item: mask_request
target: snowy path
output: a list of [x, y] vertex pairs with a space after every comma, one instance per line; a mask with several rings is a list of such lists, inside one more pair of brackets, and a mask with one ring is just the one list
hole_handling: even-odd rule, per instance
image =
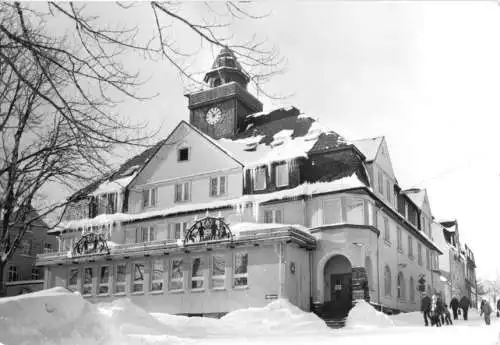
[[467, 322], [460, 320], [453, 325], [439, 328], [419, 326], [400, 326], [387, 329], [359, 330], [328, 330], [324, 332], [306, 333], [296, 334], [239, 336], [235, 334], [222, 337], [213, 335], [207, 339], [180, 338], [168, 336], [148, 336], [144, 335], [138, 336], [146, 344], [197, 344], [210, 345], [239, 344], [266, 345], [277, 344], [294, 345], [309, 344], [320, 345], [324, 344], [347, 345], [353, 345], [368, 344], [372, 345], [387, 344], [420, 345], [426, 344], [475, 345], [496, 345], [499, 337], [500, 327], [500, 321], [495, 317], [490, 326], [486, 326], [477, 316]]

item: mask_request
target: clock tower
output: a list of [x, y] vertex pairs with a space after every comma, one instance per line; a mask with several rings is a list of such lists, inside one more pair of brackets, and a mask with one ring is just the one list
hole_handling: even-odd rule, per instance
[[245, 120], [248, 115], [262, 111], [262, 103], [255, 97], [247, 91], [247, 86], [249, 82], [249, 77], [243, 70], [234, 53], [229, 48], [222, 48], [215, 60], [210, 71], [205, 74], [204, 81], [210, 87], [206, 90], [193, 93], [187, 95], [189, 101], [190, 117], [190, 123], [208, 135], [215, 139], [224, 138], [232, 138], [238, 133], [245, 130]]

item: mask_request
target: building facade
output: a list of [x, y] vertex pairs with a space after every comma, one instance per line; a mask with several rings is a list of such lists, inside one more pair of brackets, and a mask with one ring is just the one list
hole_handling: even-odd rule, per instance
[[127, 296], [147, 310], [190, 315], [220, 315], [238, 308], [264, 305], [274, 298], [286, 298], [304, 310], [313, 310], [322, 315], [345, 315], [355, 299], [365, 299], [386, 312], [419, 310], [421, 291], [417, 287], [423, 280], [426, 292], [435, 289], [433, 270], [442, 251], [433, 240], [431, 228], [432, 217], [428, 200], [416, 201], [414, 193], [400, 188], [393, 170], [387, 143], [383, 137], [350, 142], [293, 107], [262, 113], [262, 103], [247, 90], [248, 78], [230, 50], [223, 49], [205, 78], [208, 89], [188, 95], [189, 122], [181, 121], [168, 137], [150, 149], [130, 159], [111, 175], [104, 177], [73, 196], [65, 212], [62, 227], [52, 233], [59, 239], [59, 252], [39, 255], [38, 264], [45, 270], [45, 287], [62, 286], [79, 291], [91, 301], [104, 301]]
[[[12, 257], [7, 263], [5, 267], [3, 279], [5, 283], [5, 292], [6, 296], [12, 296], [37, 291], [43, 289], [44, 284], [43, 269], [35, 265], [37, 256], [39, 254], [57, 251], [58, 247], [58, 240], [52, 235], [47, 235], [48, 227], [42, 220], [37, 220], [25, 233], [19, 246]], [[15, 237], [17, 229], [13, 227], [11, 238]]]

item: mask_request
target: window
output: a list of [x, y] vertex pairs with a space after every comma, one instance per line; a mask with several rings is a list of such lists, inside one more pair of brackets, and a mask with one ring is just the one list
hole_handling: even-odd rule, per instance
[[324, 224], [340, 224], [342, 221], [341, 200], [339, 199], [332, 199], [330, 200], [326, 200], [323, 202], [324, 216]]
[[[117, 207], [117, 193], [103, 193], [98, 196], [96, 200], [97, 204], [97, 213], [100, 214], [112, 214], [116, 212], [117, 210], [116, 205]], [[84, 217], [79, 217], [82, 218]]]
[[8, 281], [11, 282], [16, 281], [18, 280], [18, 276], [17, 267], [15, 266], [9, 266], [8, 273]]
[[264, 167], [260, 167], [255, 169], [255, 182], [254, 189], [257, 190], [264, 190], [266, 187], [266, 168]]
[[186, 232], [188, 226], [188, 222], [180, 222], [176, 223], [169, 223], [168, 226], [168, 239], [171, 240], [176, 240], [183, 239]]
[[389, 219], [386, 217], [384, 217], [384, 240], [389, 243], [390, 243], [390, 234]]
[[357, 224], [361, 225], [365, 224], [364, 215], [364, 201], [361, 199], [356, 199], [346, 198], [345, 203], [347, 223], [352, 224]]
[[177, 202], [189, 201], [190, 199], [190, 185], [189, 181], [184, 183], [175, 185], [175, 197], [174, 201]]
[[224, 255], [213, 255], [212, 258], [212, 264], [211, 275], [212, 279], [211, 284], [212, 289], [223, 289], [225, 286], [225, 259]]
[[189, 148], [181, 148], [179, 149], [178, 150], [178, 162], [182, 162], [190, 160], [189, 159]]
[[385, 290], [385, 294], [386, 296], [390, 296], [392, 295], [391, 290], [391, 274], [390, 270], [388, 266], [385, 267], [384, 276]]
[[248, 285], [248, 254], [239, 252], [240, 253], [235, 253], [234, 259], [235, 257], [234, 273], [233, 277], [234, 279], [233, 283], [234, 287], [242, 287]]
[[101, 266], [100, 268], [98, 294], [103, 295], [108, 295], [110, 291], [109, 287], [110, 281], [110, 276], [109, 278], [110, 272], [110, 267], [108, 266]]
[[41, 271], [39, 267], [33, 266], [32, 269], [32, 275], [31, 279], [33, 280], [37, 280], [41, 278]]
[[283, 221], [282, 215], [282, 211], [278, 209], [279, 210], [265, 210], [264, 213], [264, 223], [282, 223]]
[[405, 285], [404, 276], [402, 272], [399, 272], [397, 278], [397, 295], [398, 299], [403, 300], [405, 299]]
[[427, 222], [426, 224], [426, 220], [424, 216], [422, 216], [421, 224], [423, 232], [426, 233], [427, 233], [426, 226]]
[[409, 289], [410, 301], [414, 303], [415, 301], [415, 285], [413, 277], [410, 277], [409, 282]]
[[93, 272], [93, 268], [91, 267], [87, 267], [85, 268], [84, 269], [83, 289], [82, 295], [92, 295], [92, 288]]
[[20, 254], [25, 255], [31, 255], [31, 251], [32, 241], [30, 240], [22, 240], [21, 242], [20, 249]]
[[71, 268], [69, 273], [68, 284], [68, 289], [73, 292], [76, 291], [78, 291], [78, 281], [79, 269], [77, 268]]
[[52, 245], [50, 243], [46, 243], [45, 241], [44, 246], [44, 253], [47, 253], [52, 251]]
[[391, 182], [388, 178], [386, 181], [386, 186], [387, 200], [390, 202], [392, 202], [392, 193], [393, 195]]
[[378, 176], [378, 189], [379, 193], [383, 195], [384, 189], [384, 180], [382, 171], [379, 171]]
[[139, 229], [136, 230], [138, 231], [137, 238], [137, 243], [144, 242], [149, 242], [157, 240], [157, 234], [155, 229], [152, 225], [148, 227], [143, 227]]
[[191, 279], [191, 289], [194, 290], [200, 290], [204, 288], [204, 272], [203, 268], [204, 264], [204, 258], [202, 257], [194, 257], [192, 262]]
[[376, 224], [375, 217], [374, 206], [373, 202], [369, 201], [368, 201], [367, 205], [368, 219], [368, 225], [370, 225], [375, 226]]
[[371, 258], [368, 256], [366, 256], [365, 259], [365, 267], [367, 278], [368, 288], [371, 290], [375, 289], [374, 288], [373, 280], [372, 263]]
[[142, 194], [143, 196], [143, 208], [154, 207], [157, 205], [158, 198], [158, 194], [156, 186], [155, 188], [151, 188], [143, 190]]
[[171, 262], [171, 266], [169, 284], [169, 290], [173, 291], [182, 290], [184, 286], [183, 281], [183, 272], [182, 268], [183, 264], [183, 259], [181, 258], [177, 258], [179, 259], [173, 259]]
[[418, 243], [418, 264], [422, 266], [422, 247], [421, 243]]
[[211, 177], [210, 180], [210, 196], [213, 196], [212, 197], [225, 195], [227, 190], [226, 186], [227, 180], [226, 176], [221, 176], [219, 177]]
[[120, 294], [125, 293], [126, 277], [126, 264], [118, 264], [116, 265], [115, 278], [115, 284], [114, 293], [116, 294]]
[[286, 163], [282, 163], [275, 166], [275, 175], [276, 187], [281, 187], [288, 186], [289, 184], [289, 173], [288, 164]]
[[153, 260], [152, 263], [152, 270], [151, 287], [151, 291], [161, 291], [163, 290], [164, 282], [164, 264], [163, 260]]
[[398, 251], [403, 252], [402, 235], [402, 231], [398, 226], [397, 231], [397, 247]]
[[408, 236], [408, 257], [411, 259], [413, 259], [413, 240], [411, 235], [409, 233]]
[[132, 292], [143, 292], [144, 290], [144, 263], [135, 263], [134, 266], [134, 272], [132, 286]]

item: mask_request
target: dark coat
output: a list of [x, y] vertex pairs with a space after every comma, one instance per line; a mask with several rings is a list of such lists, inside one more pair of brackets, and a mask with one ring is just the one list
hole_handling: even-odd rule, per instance
[[483, 302], [481, 306], [481, 314], [483, 314], [488, 315], [492, 313], [492, 309], [489, 303], [487, 302]]
[[460, 301], [460, 307], [463, 309], [468, 309], [470, 307], [470, 303], [469, 299], [465, 296], [463, 296]]
[[497, 310], [500, 310], [500, 298], [497, 302]]
[[450, 303], [450, 307], [453, 309], [458, 309], [459, 305], [459, 302], [457, 298], [453, 298]]
[[422, 298], [421, 303], [421, 312], [430, 311], [431, 307], [431, 302], [432, 302], [430, 297], [428, 296], [426, 296]]

